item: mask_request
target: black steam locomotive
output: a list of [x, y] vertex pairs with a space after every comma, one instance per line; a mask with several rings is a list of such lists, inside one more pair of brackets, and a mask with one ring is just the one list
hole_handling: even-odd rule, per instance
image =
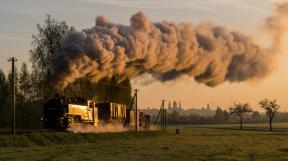
[[[102, 126], [108, 124], [124, 124], [122, 125], [128, 128], [132, 128], [136, 126], [135, 125], [140, 127], [140, 129], [149, 129], [150, 125], [150, 115], [146, 115], [142, 112], [136, 112], [132, 110], [127, 109], [125, 105], [121, 104], [113, 103], [95, 103], [94, 101], [88, 100], [84, 98], [78, 97], [60, 97], [59, 95], [55, 95], [55, 97], [49, 99], [44, 105], [43, 120], [45, 129], [52, 129], [65, 130], [65, 129], [86, 124], [96, 126]], [[137, 121], [134, 119], [137, 118]]]

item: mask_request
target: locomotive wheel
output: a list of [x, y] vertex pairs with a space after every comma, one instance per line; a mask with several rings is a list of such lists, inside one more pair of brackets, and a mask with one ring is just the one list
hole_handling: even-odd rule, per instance
[[59, 123], [60, 127], [64, 129], [68, 128], [68, 118], [66, 117], [60, 117], [59, 119]]
[[68, 120], [68, 126], [69, 128], [73, 128], [75, 125], [76, 121], [74, 117], [70, 117]]

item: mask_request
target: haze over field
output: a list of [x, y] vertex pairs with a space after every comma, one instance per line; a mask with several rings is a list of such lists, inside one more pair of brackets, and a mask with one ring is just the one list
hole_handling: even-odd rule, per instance
[[[51, 14], [57, 19], [63, 19], [80, 30], [93, 25], [93, 19], [99, 15], [107, 15], [112, 22], [128, 24], [129, 17], [134, 14], [130, 20], [131, 25], [117, 25], [108, 21], [103, 17], [97, 17], [96, 27], [84, 31], [85, 35], [74, 33], [66, 37], [66, 43], [75, 40], [80, 43], [85, 42], [86, 48], [80, 48], [86, 51], [85, 58], [76, 59], [77, 63], [82, 60], [90, 61], [89, 67], [103, 66], [102, 70], [88, 70], [84, 72], [78, 71], [69, 77], [62, 77], [73, 70], [68, 69], [69, 65], [64, 63], [59, 67], [57, 62], [66, 62], [62, 60], [69, 52], [62, 50], [62, 57], [56, 58], [54, 69], [56, 82], [63, 86], [84, 74], [94, 75], [90, 81], [96, 81], [102, 77], [117, 74], [131, 77], [138, 77], [133, 83], [133, 87], [140, 88], [140, 106], [159, 106], [161, 99], [181, 99], [184, 107], [203, 106], [207, 103], [226, 106], [236, 99], [243, 101], [250, 101], [254, 106], [262, 97], [276, 98], [284, 108], [288, 103], [285, 97], [288, 91], [288, 87], [283, 87], [284, 82], [288, 82], [287, 71], [287, 65], [273, 57], [279, 53], [288, 50], [281, 47], [286, 30], [287, 5], [280, 6], [276, 12], [272, 12], [273, 6], [270, 1], [262, 1], [258, 0], [254, 2], [244, 1], [194, 1], [177, 3], [170, 1], [166, 3], [159, 1], [162, 5], [152, 5], [152, 1], [141, 1], [137, 2], [131, 1], [71, 1], [72, 9], [49, 6], [46, 13], [42, 13], [37, 2], [30, 7], [25, 3], [22, 10], [17, 10], [19, 4], [12, 6], [18, 1], [4, 2], [10, 10], [4, 9], [0, 12], [18, 22], [6, 21], [11, 27], [11, 23], [23, 24], [22, 33], [14, 35], [12, 29], [19, 29], [15, 26], [11, 28], [4, 26], [0, 33], [0, 40], [3, 44], [4, 53], [18, 53], [19, 59], [25, 57], [23, 51], [29, 51], [29, 38], [35, 28], [35, 23], [42, 23], [43, 14]], [[160, 81], [153, 82], [145, 76], [146, 82], [139, 76], [148, 71], [152, 76]], [[3, 54], [1, 61], [1, 67], [7, 70], [8, 66], [6, 60], [11, 54]], [[27, 18], [38, 13], [36, 22], [18, 20], [22, 16]], [[225, 83], [215, 88], [210, 88], [198, 83], [199, 82], [213, 87], [226, 81], [231, 82], [240, 82], [252, 79], [247, 83]], [[115, 51], [122, 57], [117, 57], [118, 62], [110, 63], [114, 58]], [[203, 23], [193, 23], [201, 21], [212, 21], [214, 25]], [[93, 42], [98, 40], [102, 45], [93, 47]], [[21, 47], [17, 49], [9, 47], [10, 43]], [[278, 57], [284, 61], [287, 57], [287, 53]], [[247, 35], [255, 35], [262, 38], [257, 40]], [[98, 5], [94, 10], [86, 4]], [[273, 74], [260, 81], [258, 80], [271, 73], [272, 70]], [[105, 7], [117, 8], [115, 10], [104, 10]], [[177, 23], [161, 22], [161, 20], [175, 21]], [[89, 15], [83, 23], [83, 14]], [[180, 24], [176, 24], [183, 21], [192, 23]], [[177, 81], [161, 83], [172, 79]], [[182, 76], [183, 74], [185, 79], [175, 79]], [[0, 20], [4, 20], [5, 16], [0, 16]], [[102, 57], [97, 57], [98, 53], [102, 53]], [[57, 73], [58, 69], [65, 70]], [[260, 28], [261, 32], [254, 32]], [[275, 16], [264, 20], [271, 15]], [[74, 56], [80, 53], [75, 51]], [[140, 10], [144, 12], [135, 13]], [[122, 35], [116, 32], [121, 31]], [[197, 82], [193, 81], [194, 76]], [[252, 16], [247, 17], [247, 13]], [[135, 38], [135, 43], [131, 38]], [[136, 69], [135, 64], [139, 65]], [[180, 4], [189, 4], [184, 6]], [[61, 77], [57, 77], [58, 73]]]

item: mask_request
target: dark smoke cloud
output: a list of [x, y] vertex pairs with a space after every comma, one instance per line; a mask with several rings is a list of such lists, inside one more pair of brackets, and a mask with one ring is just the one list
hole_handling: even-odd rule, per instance
[[267, 18], [264, 22], [265, 34], [268, 34], [272, 38], [270, 47], [263, 47], [252, 37], [236, 31], [232, 31], [222, 26], [217, 26], [211, 23], [202, 23], [195, 25], [188, 23], [183, 23], [177, 24], [165, 21], [153, 23], [141, 12], [137, 13], [130, 18], [130, 26], [110, 23], [105, 16], [96, 17], [96, 26], [79, 32], [72, 32], [67, 34], [62, 41], [60, 50], [53, 59], [51, 70], [52, 74], [52, 79], [57, 88], [62, 89], [77, 79], [86, 76], [90, 78], [91, 82], [96, 82], [105, 77], [110, 77], [117, 76], [124, 79], [128, 77], [133, 79], [145, 73], [151, 74], [155, 78], [161, 81], [167, 81], [175, 79], [183, 75], [194, 77], [196, 81], [203, 83], [209, 86], [216, 86], [226, 81], [233, 82], [244, 81], [252, 79], [262, 78], [271, 72], [273, 65], [275, 56], [280, 52], [283, 45], [282, 38], [284, 33], [288, 28], [288, 3], [284, 3], [276, 5], [275, 15]]

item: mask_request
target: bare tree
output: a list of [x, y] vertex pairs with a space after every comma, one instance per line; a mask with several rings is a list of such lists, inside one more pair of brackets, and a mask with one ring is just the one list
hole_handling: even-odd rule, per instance
[[280, 106], [281, 105], [277, 104], [276, 100], [273, 100], [271, 101], [266, 98], [262, 100], [259, 103], [259, 104], [266, 112], [266, 114], [269, 119], [270, 132], [271, 130], [272, 132], [272, 122], [275, 116], [277, 111], [279, 110]]
[[240, 129], [242, 129], [242, 125], [244, 116], [248, 113], [253, 111], [252, 110], [249, 104], [250, 103], [243, 103], [245, 104], [239, 103], [234, 103], [232, 107], [229, 108], [230, 114], [233, 114], [239, 117], [240, 119]]

